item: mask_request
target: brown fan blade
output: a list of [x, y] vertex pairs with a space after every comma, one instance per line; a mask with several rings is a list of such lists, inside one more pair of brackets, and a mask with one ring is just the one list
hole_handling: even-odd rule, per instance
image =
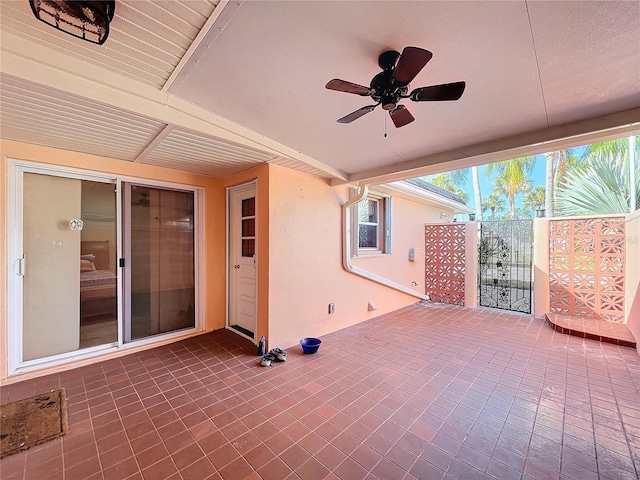
[[397, 129], [408, 124], [414, 121], [415, 119], [409, 111], [403, 105], [399, 105], [399, 106], [389, 112], [391, 118]]
[[370, 105], [361, 108], [337, 120], [338, 123], [344, 123], [342, 124], [350, 123], [357, 119], [374, 110], [376, 105]]
[[338, 79], [332, 79], [326, 84], [325, 88], [333, 90], [365, 96], [370, 95], [370, 88], [360, 85], [342, 80]]
[[461, 82], [457, 82], [418, 88], [412, 91], [409, 97], [411, 100], [420, 102], [423, 101], [451, 101], [458, 100], [462, 95], [465, 89], [466, 83], [462, 80]]
[[393, 80], [396, 85], [403, 86], [409, 84], [429, 61], [432, 57], [432, 52], [416, 47], [409, 46], [404, 48], [404, 49], [393, 72]]

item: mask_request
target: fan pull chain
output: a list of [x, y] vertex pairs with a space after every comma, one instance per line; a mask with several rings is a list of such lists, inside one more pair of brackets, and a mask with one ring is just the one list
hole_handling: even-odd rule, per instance
[[383, 113], [384, 121], [384, 135], [385, 139], [387, 136], [387, 132], [386, 119], [387, 117], [385, 113], [387, 112], [385, 112]]

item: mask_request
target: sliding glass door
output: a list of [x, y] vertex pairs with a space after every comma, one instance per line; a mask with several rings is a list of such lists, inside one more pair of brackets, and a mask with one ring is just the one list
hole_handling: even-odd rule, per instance
[[143, 185], [124, 183], [125, 238], [125, 341], [131, 341], [155, 335], [195, 327], [195, 248], [194, 225], [194, 192], [160, 188]]
[[10, 160], [8, 164], [10, 182], [8, 192], [9, 237], [8, 308], [9, 372], [13, 374], [21, 369], [60, 363], [156, 336], [195, 328], [197, 311], [196, 290], [196, 214], [197, 189], [172, 188], [150, 184], [133, 184], [110, 176], [70, 169], [56, 169], [46, 165]]

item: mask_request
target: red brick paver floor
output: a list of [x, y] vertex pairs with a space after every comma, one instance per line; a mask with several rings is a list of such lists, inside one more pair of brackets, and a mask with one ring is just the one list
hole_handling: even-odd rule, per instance
[[451, 306], [417, 304], [326, 336], [317, 355], [302, 355], [299, 346], [288, 349], [288, 360], [269, 368], [259, 367], [254, 347], [230, 331], [219, 331], [141, 353], [1, 388], [2, 403], [63, 386], [68, 394], [70, 432], [62, 438], [0, 460], [0, 477], [4, 480], [27, 479], [186, 479], [415, 479], [637, 479], [640, 468], [640, 357], [633, 349], [557, 333], [542, 320], [523, 315]]

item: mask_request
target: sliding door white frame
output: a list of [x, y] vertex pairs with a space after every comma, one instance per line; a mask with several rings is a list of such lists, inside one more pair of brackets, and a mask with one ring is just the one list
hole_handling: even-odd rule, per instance
[[[95, 357], [111, 351], [149, 344], [157, 343], [189, 336], [195, 331], [204, 331], [204, 268], [200, 268], [204, 263], [204, 189], [190, 186], [105, 173], [99, 173], [72, 168], [13, 159], [8, 159], [7, 170], [8, 178], [7, 199], [7, 273], [7, 350], [8, 376], [62, 364], [81, 359]], [[22, 361], [23, 332], [22, 328], [23, 310], [23, 283], [21, 274], [24, 273], [23, 246], [23, 173], [32, 173], [114, 184], [116, 195], [117, 258], [123, 258], [123, 218], [122, 206], [123, 202], [122, 184], [126, 182], [153, 187], [160, 187], [194, 192], [194, 248], [195, 294], [196, 298], [195, 311], [195, 328], [162, 334], [127, 343], [123, 319], [125, 292], [121, 266], [117, 278], [118, 338], [117, 342], [83, 349], [28, 361]]]

